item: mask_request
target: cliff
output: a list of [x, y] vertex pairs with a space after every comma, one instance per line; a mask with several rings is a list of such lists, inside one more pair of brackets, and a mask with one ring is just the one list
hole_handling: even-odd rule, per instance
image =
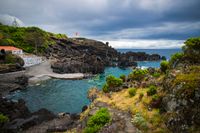
[[15, 27], [0, 25], [0, 45], [9, 45], [14, 46], [20, 48], [25, 52], [34, 54], [44, 56], [53, 60], [52, 64], [52, 68], [54, 72], [59, 73], [92, 73], [94, 74], [103, 72], [106, 66], [117, 66], [124, 67], [137, 66], [136, 61], [150, 61], [159, 60], [162, 58], [158, 55], [149, 55], [145, 53], [136, 53], [130, 52], [123, 54], [119, 53], [113, 48], [108, 45], [108, 43], [105, 44], [99, 41], [83, 38], [68, 38], [67, 35], [50, 33], [36, 27]]

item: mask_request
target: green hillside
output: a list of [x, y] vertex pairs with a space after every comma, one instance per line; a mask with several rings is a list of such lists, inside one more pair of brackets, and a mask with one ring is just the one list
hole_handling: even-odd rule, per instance
[[36, 27], [18, 27], [8, 26], [0, 24], [0, 46], [14, 46], [23, 49], [25, 52], [37, 54], [42, 54], [46, 48], [50, 45], [56, 44], [55, 43], [55, 41], [51, 38], [67, 38], [67, 36], [63, 34], [56, 34], [48, 32]]

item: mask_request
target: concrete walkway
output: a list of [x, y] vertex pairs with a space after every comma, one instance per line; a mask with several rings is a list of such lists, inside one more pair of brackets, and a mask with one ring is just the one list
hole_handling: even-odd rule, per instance
[[27, 66], [26, 73], [27, 75], [31, 77], [30, 79], [29, 77], [29, 82], [30, 84], [34, 84], [44, 80], [46, 80], [50, 78], [67, 79], [80, 79], [84, 78], [84, 74], [82, 73], [76, 73], [62, 74], [54, 73], [51, 68], [51, 65], [49, 60], [46, 61], [40, 64], [34, 66], [28, 67]]

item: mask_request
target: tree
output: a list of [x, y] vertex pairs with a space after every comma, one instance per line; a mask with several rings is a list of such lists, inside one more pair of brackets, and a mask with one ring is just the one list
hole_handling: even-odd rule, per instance
[[26, 43], [27, 43], [35, 47], [34, 53], [35, 51], [36, 55], [38, 52], [38, 48], [41, 48], [45, 41], [42, 33], [38, 33], [40, 32], [32, 31], [34, 32], [28, 32], [25, 37], [25, 39]]

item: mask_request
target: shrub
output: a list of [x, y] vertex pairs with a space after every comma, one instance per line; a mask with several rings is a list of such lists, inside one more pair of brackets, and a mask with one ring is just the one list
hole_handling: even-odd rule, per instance
[[166, 60], [166, 58], [167, 57], [163, 56], [162, 55], [161, 60]]
[[152, 96], [152, 101], [156, 101], [159, 100], [160, 97], [156, 94]]
[[144, 118], [140, 113], [136, 113], [132, 120], [132, 123], [138, 127], [139, 128], [145, 130], [148, 128], [147, 123], [147, 122]]
[[172, 55], [169, 62], [170, 66], [174, 65], [175, 62], [180, 60], [184, 55], [183, 53], [176, 53]]
[[183, 46], [184, 56], [192, 62], [196, 63], [200, 63], [200, 59], [199, 61], [200, 55], [200, 37], [196, 38], [192, 38], [188, 39], [185, 43], [185, 46]]
[[111, 75], [107, 77], [106, 80], [107, 83], [109, 87], [118, 87], [122, 85], [123, 83], [122, 79], [114, 77], [114, 76]]
[[109, 92], [109, 87], [107, 83], [105, 84], [104, 84], [102, 89], [104, 93], [105, 91], [105, 93]]
[[6, 116], [0, 113], [0, 124], [1, 124], [5, 123], [9, 121], [9, 118]]
[[102, 108], [99, 110], [92, 116], [88, 119], [86, 129], [85, 127], [84, 133], [97, 133], [101, 128], [102, 127], [107, 123], [109, 123], [111, 119], [111, 117], [109, 113], [108, 109], [104, 108]]
[[124, 83], [126, 81], [126, 77], [123, 73], [123, 75], [120, 75], [120, 79], [122, 79]]
[[136, 80], [142, 80], [148, 72], [148, 70], [146, 69], [137, 69], [133, 70], [133, 71], [129, 76], [131, 79]]
[[160, 77], [161, 74], [157, 72], [153, 73], [152, 76], [156, 78]]
[[139, 99], [141, 100], [143, 98], [144, 94], [142, 93], [139, 94]]
[[157, 93], [157, 88], [155, 86], [151, 85], [148, 89], [147, 91], [147, 95], [150, 96], [151, 96]]
[[166, 72], [169, 67], [169, 62], [167, 61], [162, 61], [160, 65], [160, 68], [162, 72], [166, 73]]
[[131, 88], [128, 90], [130, 97], [132, 97], [136, 95], [136, 93], [137, 89], [135, 88]]

